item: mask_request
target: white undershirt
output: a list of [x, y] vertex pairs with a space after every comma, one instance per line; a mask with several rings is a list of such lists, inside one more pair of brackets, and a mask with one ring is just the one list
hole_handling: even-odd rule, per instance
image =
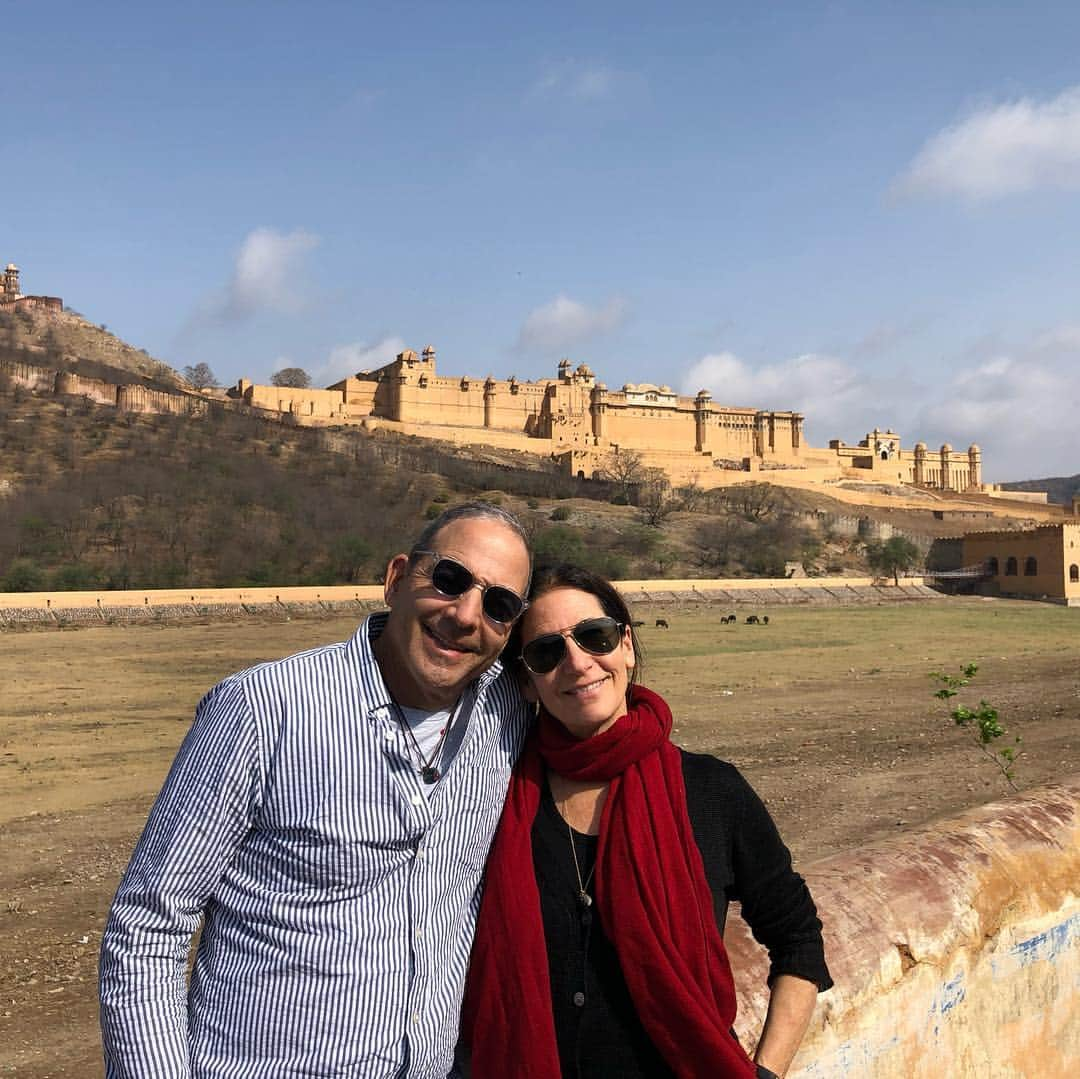
[[[441, 751], [431, 763], [442, 774], [449, 768], [462, 742], [476, 697], [474, 687], [469, 687], [453, 708], [434, 711], [429, 711], [402, 706], [401, 711], [426, 760], [430, 758], [441, 738], [443, 730], [452, 719], [452, 727], [447, 735]], [[434, 791], [436, 784], [421, 783], [421, 787], [428, 796]], [[410, 757], [415, 757], [415, 750], [410, 747]], [[415, 762], [418, 772], [420, 762]]]
[[451, 715], [452, 710], [448, 709], [432, 712], [402, 706], [401, 710], [425, 758], [429, 759], [434, 750]]

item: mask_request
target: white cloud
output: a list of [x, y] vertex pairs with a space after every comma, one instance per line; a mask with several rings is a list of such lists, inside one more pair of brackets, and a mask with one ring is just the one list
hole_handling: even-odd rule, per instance
[[730, 351], [705, 356], [689, 367], [681, 383], [682, 392], [692, 395], [702, 388], [709, 389], [716, 404], [802, 412], [806, 418], [807, 444], [821, 447], [834, 437], [853, 443], [875, 426], [890, 427], [899, 432], [907, 449], [920, 439], [935, 449], [946, 441], [959, 451], [977, 442], [983, 450], [984, 479], [992, 482], [1080, 473], [1080, 448], [1075, 418], [1080, 411], [1080, 369], [1075, 361], [1080, 348], [1080, 325], [1064, 324], [1033, 335], [1030, 340], [1006, 349], [1000, 342], [979, 342], [958, 350], [952, 364], [943, 359], [930, 380], [918, 378], [896, 365], [872, 372], [838, 357], [809, 354], [774, 363], [751, 365]]
[[1040, 102], [1027, 98], [981, 109], [930, 138], [894, 185], [895, 192], [902, 195], [956, 196], [976, 202], [1037, 189], [1080, 189], [1080, 86], [1071, 87], [1049, 101]]
[[752, 366], [731, 352], [706, 355], [689, 369], [682, 381], [683, 392], [692, 395], [702, 388], [709, 390], [716, 404], [786, 411], [802, 411], [821, 443], [861, 424], [860, 416], [871, 413], [874, 407], [875, 389], [871, 382], [863, 381], [855, 368], [836, 357], [816, 354], [806, 354], [778, 363]]
[[390, 362], [406, 348], [403, 338], [388, 335], [374, 344], [359, 342], [337, 346], [332, 349], [325, 363], [312, 374], [313, 386], [327, 386], [363, 370], [373, 370]]
[[924, 403], [914, 420], [929, 435], [926, 439], [931, 445], [947, 440], [960, 449], [975, 441], [982, 447], [985, 478], [998, 481], [1080, 473], [1080, 444], [1076, 436], [1076, 417], [1080, 404], [1080, 376], [1070, 355], [1078, 348], [1075, 341], [1060, 350], [1047, 349], [1053, 330], [1008, 355], [998, 355], [957, 371], [936, 397]]
[[552, 301], [533, 310], [526, 318], [519, 333], [518, 347], [525, 350], [555, 350], [568, 347], [613, 331], [623, 324], [628, 314], [628, 306], [622, 298], [615, 297], [598, 307], [590, 307], [561, 294]]
[[222, 300], [221, 312], [227, 320], [245, 319], [261, 309], [295, 309], [300, 305], [296, 285], [303, 256], [319, 244], [319, 237], [300, 228], [287, 234], [265, 227], [255, 229], [246, 236], [237, 254], [232, 279]]
[[262, 311], [295, 312], [303, 310], [306, 281], [305, 255], [320, 244], [320, 237], [300, 228], [286, 234], [269, 227], [259, 227], [248, 233], [237, 250], [229, 283], [204, 296], [189, 316], [178, 335], [179, 347], [189, 347], [191, 341], [200, 337], [207, 329], [246, 322]]
[[529, 97], [534, 98], [564, 97], [580, 101], [594, 101], [609, 98], [614, 94], [622, 76], [608, 65], [567, 59], [548, 64], [529, 90]]

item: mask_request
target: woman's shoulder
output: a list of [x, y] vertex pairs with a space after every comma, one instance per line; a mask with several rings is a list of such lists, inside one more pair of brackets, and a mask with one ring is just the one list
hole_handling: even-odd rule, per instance
[[730, 796], [743, 796], [751, 787], [735, 765], [709, 754], [691, 752], [680, 747], [683, 774], [689, 796], [692, 789], [696, 793], [710, 792], [716, 794], [726, 793]]

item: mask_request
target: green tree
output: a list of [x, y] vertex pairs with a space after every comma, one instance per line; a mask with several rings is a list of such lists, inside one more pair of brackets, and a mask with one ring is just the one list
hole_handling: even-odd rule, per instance
[[[993, 748], [994, 743], [1007, 733], [999, 718], [999, 712], [983, 698], [976, 709], [963, 705], [956, 705], [950, 710], [950, 714], [957, 726], [971, 731], [978, 747], [998, 768], [1013, 790], [1018, 790], [1014, 777], [1014, 766], [1022, 739], [1016, 735], [1013, 745], [998, 749]], [[968, 686], [978, 671], [978, 666], [972, 662], [962, 666], [960, 675], [954, 675], [947, 672], [932, 672], [929, 678], [942, 685], [933, 696], [947, 702], [957, 696], [960, 690]]]
[[906, 537], [896, 535], [881, 543], [871, 543], [866, 546], [867, 560], [874, 571], [882, 575], [892, 575], [897, 585], [900, 572], [905, 572], [923, 563], [923, 555], [919, 547]]
[[339, 582], [355, 583], [364, 579], [364, 571], [374, 552], [372, 544], [362, 537], [354, 534], [347, 534], [338, 537], [331, 546], [331, 562], [333, 570], [332, 581]]
[[8, 570], [1, 582], [4, 591], [11, 592], [35, 592], [44, 590], [45, 580], [43, 571], [33, 560], [25, 558], [17, 558], [9, 565]]

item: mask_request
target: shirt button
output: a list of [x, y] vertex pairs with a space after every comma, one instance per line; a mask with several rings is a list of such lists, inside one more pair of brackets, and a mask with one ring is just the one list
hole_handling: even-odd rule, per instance
[[585, 1002], [585, 994], [580, 991], [573, 993], [572, 1001], [574, 1005], [579, 1008], [584, 1006]]

